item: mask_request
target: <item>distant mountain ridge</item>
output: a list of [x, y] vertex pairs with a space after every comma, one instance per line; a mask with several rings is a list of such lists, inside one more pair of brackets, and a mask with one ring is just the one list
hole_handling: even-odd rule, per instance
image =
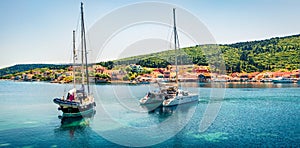
[[13, 74], [19, 72], [25, 71], [38, 68], [42, 68], [57, 69], [63, 69], [71, 65], [69, 64], [16, 64], [16, 65], [0, 69], [0, 76], [3, 76], [7, 74]]
[[278, 43], [276, 42], [283, 39], [296, 38], [300, 37], [300, 34], [296, 34], [294, 35], [279, 37], [274, 37], [267, 39], [260, 40], [250, 41], [240, 42], [229, 44], [222, 44], [225, 45], [233, 47], [237, 47], [235, 48], [242, 46], [247, 46], [247, 45], [249, 46], [260, 43], [260, 42], [264, 42], [269, 41], [269, 43]]

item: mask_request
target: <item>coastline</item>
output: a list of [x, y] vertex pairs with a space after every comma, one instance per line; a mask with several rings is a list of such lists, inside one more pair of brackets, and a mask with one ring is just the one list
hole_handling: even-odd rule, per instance
[[[223, 89], [230, 88], [287, 88], [300, 87], [300, 81], [297, 82], [299, 83], [283, 83], [263, 82], [179, 82], [180, 85], [180, 83], [184, 83], [184, 87], [199, 88], [225, 88]], [[150, 85], [155, 86], [155, 82], [145, 84], [133, 83], [129, 81], [113, 81], [110, 83], [101, 83], [95, 84], [97, 83], [91, 83], [91, 85], [100, 85], [98, 86], [105, 85], [112, 85], [110, 86], [119, 85], [138, 86], [145, 86]], [[4, 79], [0, 79], [0, 82], [5, 82], [26, 83], [34, 84], [34, 83], [38, 84], [38, 83], [43, 84], [47, 84], [66, 85], [70, 85], [73, 83], [52, 83], [45, 81], [26, 81], [14, 80]]]

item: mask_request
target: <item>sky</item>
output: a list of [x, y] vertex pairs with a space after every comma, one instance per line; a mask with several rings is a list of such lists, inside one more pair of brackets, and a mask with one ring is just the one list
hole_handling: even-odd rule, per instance
[[[1, 52], [0, 57], [0, 68], [11, 66], [17, 64], [42, 63], [70, 63], [72, 54], [72, 30], [78, 30], [78, 26], [80, 10], [80, 1], [76, 0], [2, 0], [0, 7], [0, 48]], [[300, 1], [296, 0], [188, 0], [165, 0], [158, 3], [174, 5], [178, 9], [177, 14], [179, 23], [186, 16], [180, 17], [184, 10], [192, 16], [198, 19], [204, 26], [214, 39], [215, 43], [222, 44], [237, 43], [235, 42], [258, 40], [274, 37], [291, 35], [300, 33], [300, 12], [298, 8], [300, 5]], [[146, 23], [137, 25], [125, 26], [120, 30], [114, 30], [109, 39], [103, 44], [96, 46], [91, 45], [94, 51], [91, 50], [90, 55], [95, 55], [92, 61], [111, 60], [120, 57], [129, 56], [146, 52], [157, 51], [153, 48], [160, 48], [151, 44], [153, 43], [162, 44], [163, 48], [168, 48], [167, 43], [172, 37], [172, 27], [171, 29], [172, 17], [163, 23], [148, 23], [145, 15]], [[84, 8], [87, 33], [87, 39], [89, 34], [93, 36], [88, 42], [101, 43], [94, 39], [100, 37], [120, 23], [125, 22], [135, 17], [143, 18], [146, 13], [142, 12], [147, 10], [146, 6], [140, 9], [130, 9], [135, 10], [133, 14], [129, 9], [132, 5], [150, 2], [159, 2], [157, 1], [119, 0], [103, 1], [105, 0], [87, 0], [82, 2], [84, 3]], [[98, 25], [99, 27], [107, 22], [100, 21], [114, 12], [123, 13], [123, 17], [112, 17], [107, 21], [112, 20], [106, 27], [96, 31], [98, 37], [94, 37], [95, 32], [93, 28]], [[198, 43], [194, 41], [188, 42], [189, 38], [188, 34], [184, 34], [184, 28], [180, 34], [183, 46], [193, 46]], [[149, 17], [156, 15], [158, 19], [164, 13], [164, 10], [152, 11]], [[187, 19], [184, 24], [190, 23]], [[142, 51], [143, 45], [147, 47]], [[128, 10], [128, 17], [125, 15]]]

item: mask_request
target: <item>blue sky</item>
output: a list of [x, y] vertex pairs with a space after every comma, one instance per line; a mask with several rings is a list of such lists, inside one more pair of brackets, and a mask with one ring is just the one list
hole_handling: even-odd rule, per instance
[[[0, 47], [1, 51], [0, 60], [0, 68], [16, 64], [27, 63], [71, 63], [72, 30], [76, 28], [78, 23], [80, 1], [74, 0], [65, 1], [57, 0], [2, 0], [0, 7], [0, 16], [1, 20], [0, 35]], [[298, 9], [300, 5], [300, 1], [296, 0], [195, 0], [166, 0], [162, 2], [173, 4], [188, 11], [197, 17], [206, 26], [213, 36], [217, 43], [233, 43], [242, 41], [257, 40], [273, 37], [291, 35], [300, 33], [300, 13]], [[84, 1], [85, 7], [86, 26], [88, 30], [98, 20], [108, 14], [112, 11], [124, 6], [143, 1], [131, 0], [108, 1], [96, 0], [94, 1]], [[105, 56], [109, 57], [115, 51], [111, 51], [111, 53], [107, 52]]]

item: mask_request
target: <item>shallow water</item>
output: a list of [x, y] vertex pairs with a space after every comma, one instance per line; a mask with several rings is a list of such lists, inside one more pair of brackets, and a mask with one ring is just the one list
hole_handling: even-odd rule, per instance
[[[279, 85], [271, 84], [240, 84], [226, 84], [225, 94], [223, 99], [219, 100], [211, 100], [210, 96], [212, 92], [217, 92], [207, 84], [196, 84], [186, 85], [187, 89], [199, 93], [199, 103], [193, 103], [171, 108], [158, 108], [148, 113], [149, 108], [143, 107], [138, 104], [138, 100], [145, 95], [148, 90], [153, 89], [153, 86], [147, 85], [93, 85], [92, 88], [97, 104], [96, 113], [92, 118], [76, 119], [62, 124], [58, 117], [61, 113], [57, 110], [57, 106], [51, 101], [55, 97], [61, 96], [73, 86], [69, 85], [54, 84], [39, 82], [24, 82], [0, 81], [0, 147], [69, 147], [132, 146], [177, 147], [203, 146], [208, 147], [228, 147], [247, 146], [256, 147], [261, 146], [274, 147], [300, 147], [300, 86], [297, 84], [284, 84]], [[199, 126], [205, 115], [205, 111], [209, 105], [220, 105], [222, 108], [215, 108], [216, 113], [216, 118], [208, 128], [203, 132], [199, 130]]]

